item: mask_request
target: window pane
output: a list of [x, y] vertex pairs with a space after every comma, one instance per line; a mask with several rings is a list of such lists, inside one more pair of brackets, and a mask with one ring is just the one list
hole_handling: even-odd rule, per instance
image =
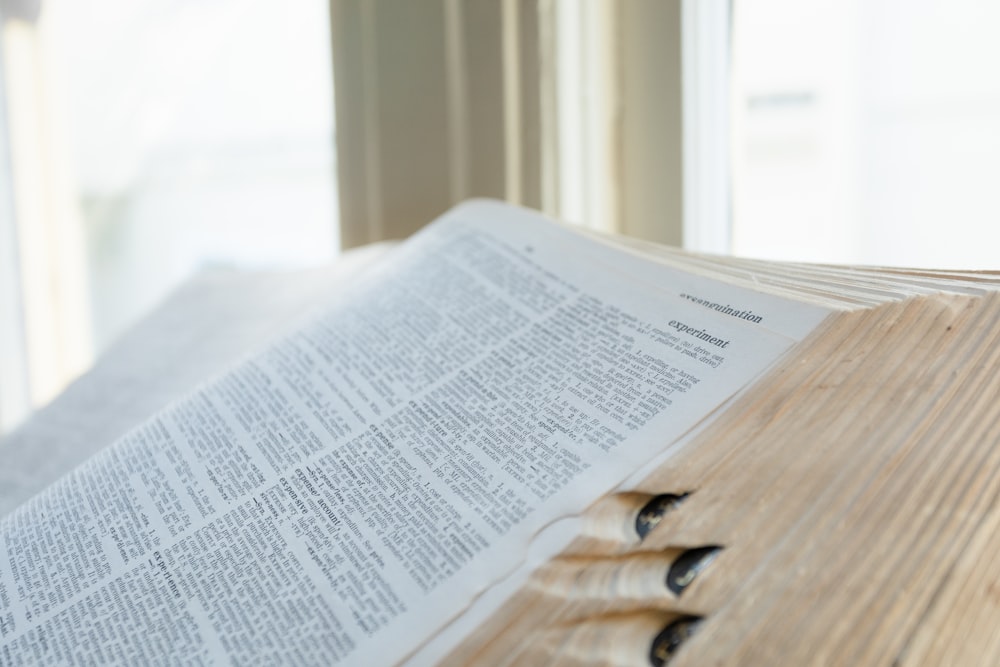
[[996, 268], [1000, 228], [1000, 201], [993, 192], [1000, 177], [1000, 81], [993, 70], [1000, 59], [1000, 43], [992, 33], [1000, 20], [1000, 4], [966, 0], [945, 3], [884, 0], [839, 2], [831, 0], [759, 0], [736, 3], [734, 10], [734, 145], [734, 249], [737, 253], [787, 259], [964, 268]]
[[95, 0], [88, 2], [56, 0], [45, 9], [53, 13], [57, 47], [73, 141], [72, 154], [85, 227], [96, 345], [100, 348], [193, 272], [210, 267], [290, 267], [329, 261], [337, 252], [332, 79], [327, 2], [319, 0], [277, 4], [260, 0]]

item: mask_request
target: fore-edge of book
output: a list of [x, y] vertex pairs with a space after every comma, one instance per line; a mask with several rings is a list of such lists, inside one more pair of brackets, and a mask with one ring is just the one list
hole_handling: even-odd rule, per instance
[[597, 236], [494, 201], [461, 205], [340, 288], [286, 292], [296, 314], [318, 306], [307, 320], [274, 329], [277, 339], [238, 354], [183, 395], [165, 393], [164, 403], [94, 455], [0, 520], [0, 664], [139, 663], [398, 664], [994, 664], [998, 655], [996, 534], [1000, 426], [997, 417], [997, 278], [992, 274], [782, 264], [693, 254], [630, 240]]

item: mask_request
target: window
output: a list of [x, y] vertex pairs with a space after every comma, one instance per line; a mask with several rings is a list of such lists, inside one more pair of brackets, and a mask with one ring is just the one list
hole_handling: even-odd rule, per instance
[[838, 2], [831, 0], [757, 0], [734, 3], [733, 38], [733, 249], [737, 254], [790, 260], [961, 268], [996, 268], [1000, 231], [1000, 201], [993, 192], [1000, 177], [1000, 81], [993, 70], [1000, 57], [1000, 44], [993, 33], [1000, 18], [1000, 5], [972, 0], [941, 3], [888, 0]]
[[[0, 302], [23, 313], [23, 333], [6, 333], [6, 340], [21, 336], [22, 354], [1, 349], [7, 369], [12, 359], [26, 358], [26, 404], [42, 404], [146, 311], [196, 271], [215, 268], [289, 268], [331, 261], [338, 251], [332, 70], [327, 0], [312, 0], [278, 5], [260, 0], [93, 0], [48, 0], [37, 17], [10, 18], [2, 34], [15, 217], [5, 220], [4, 253], [16, 255], [19, 270], [0, 276], [9, 297]], [[24, 409], [0, 403], [0, 426], [9, 426]], [[0, 377], [0, 395], [13, 399], [17, 382]]]

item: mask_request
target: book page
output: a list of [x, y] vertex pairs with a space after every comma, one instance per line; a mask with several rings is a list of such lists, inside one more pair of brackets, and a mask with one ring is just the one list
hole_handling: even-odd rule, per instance
[[158, 414], [0, 522], [0, 662], [139, 662], [169, 655], [173, 661], [386, 664], [401, 661], [526, 559], [535, 535], [561, 518], [573, 516], [666, 448], [789, 349], [795, 339], [703, 307], [648, 279], [634, 280], [600, 243], [586, 253], [566, 252], [572, 234], [528, 213], [491, 204], [463, 205], [397, 250], [391, 266], [381, 265], [318, 318]]
[[71, 384], [64, 392], [0, 441], [0, 513], [2, 517], [175, 400], [186, 395], [204, 381], [222, 373], [284, 332], [291, 331], [308, 318], [329, 295], [350, 288], [351, 280], [392, 250], [391, 243], [351, 250], [328, 267], [293, 271], [208, 271], [185, 283], [104, 352], [91, 370]]

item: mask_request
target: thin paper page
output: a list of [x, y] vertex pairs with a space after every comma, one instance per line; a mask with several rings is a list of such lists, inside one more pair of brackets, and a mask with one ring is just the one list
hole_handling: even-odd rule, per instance
[[348, 288], [350, 279], [391, 249], [391, 245], [376, 245], [349, 252], [333, 266], [294, 272], [215, 272], [201, 275], [184, 285], [104, 353], [95, 366], [51, 403], [0, 442], [0, 518], [175, 400], [181, 398], [203, 382], [227, 370], [301, 322], [321, 304]]
[[0, 591], [0, 656], [54, 664], [65, 658], [137, 660], [166, 652], [180, 660], [382, 664], [400, 661], [524, 559], [534, 535], [559, 518], [577, 513], [675, 440], [787, 350], [792, 340], [631, 279], [593, 259], [614, 251], [596, 247], [591, 255], [566, 252], [550, 224], [522, 211], [475, 205], [459, 208], [400, 249], [391, 267], [384, 266], [323, 316], [153, 418], [0, 523]]

